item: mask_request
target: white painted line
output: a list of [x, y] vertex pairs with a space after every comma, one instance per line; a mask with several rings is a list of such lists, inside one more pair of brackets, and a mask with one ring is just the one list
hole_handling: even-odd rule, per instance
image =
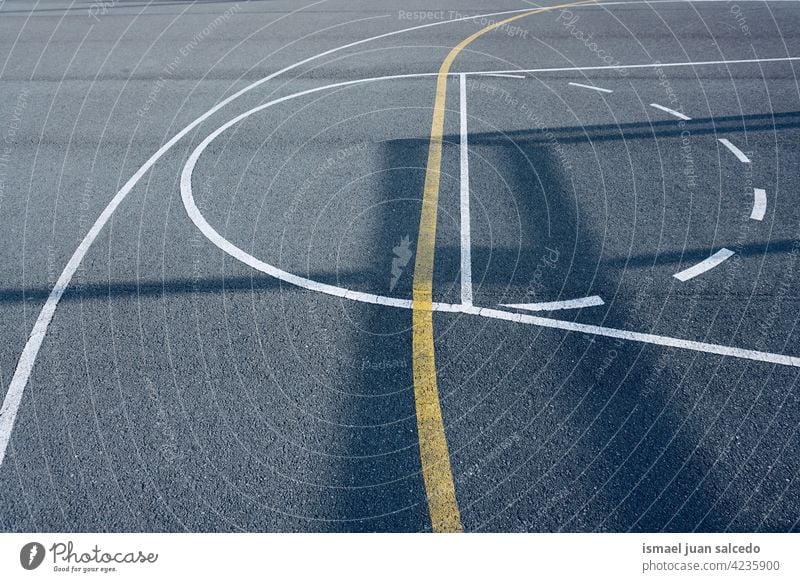
[[[725, 60], [663, 63], [648, 63], [624, 65], [603, 65], [591, 66], [519, 69], [477, 71], [462, 71], [468, 75], [477, 75], [511, 73], [538, 73], [584, 71], [621, 70], [653, 68], [667, 68], [688, 66], [692, 67], [722, 65], [773, 63], [799, 61], [800, 57], [778, 57], [776, 58], [768, 58]], [[603, 4], [597, 3], [593, 6], [602, 6]], [[631, 5], [636, 2], [626, 2]], [[427, 73], [431, 75], [436, 73]]]
[[736, 253], [726, 248], [722, 248], [711, 256], [697, 264], [689, 268], [675, 274], [673, 276], [681, 281], [686, 281], [695, 277], [717, 266]]
[[[519, 313], [514, 313], [491, 309], [474, 307], [460, 309], [461, 312], [496, 319], [586, 334], [627, 340], [636, 342], [683, 349], [762, 362], [796, 367], [800, 367], [800, 357], [757, 351], [670, 337], [573, 322]], [[436, 303], [433, 309], [437, 309]]]
[[613, 93], [613, 90], [611, 90], [595, 86], [582, 84], [581, 83], [569, 82], [568, 84], [572, 86], [589, 89], [605, 93]]
[[516, 309], [531, 311], [548, 311], [572, 309], [604, 305], [604, 301], [598, 296], [590, 296], [581, 298], [569, 300], [549, 302], [513, 304], [501, 304], [501, 306]]
[[461, 302], [465, 305], [472, 305], [473, 299], [471, 261], [471, 237], [469, 167], [466, 75], [462, 74], [459, 78], [460, 83], [460, 252], [460, 268]]
[[506, 78], [510, 78], [523, 79], [527, 77], [524, 75], [520, 75], [504, 73], [483, 73], [480, 75], [485, 76], [502, 77]]
[[668, 113], [680, 119], [685, 120], [691, 120], [691, 118], [678, 111], [671, 109], [655, 103], [651, 103], [650, 106], [652, 107]]
[[767, 203], [766, 190], [759, 188], [754, 188], [754, 202], [750, 217], [752, 220], [762, 221], [765, 215]]
[[[272, 105], [326, 89], [326, 87], [318, 87], [278, 99], [245, 112], [216, 130], [200, 143], [190, 156], [181, 174], [181, 198], [188, 215], [201, 232], [216, 246], [230, 255], [260, 271], [297, 286], [338, 297], [399, 308], [412, 309], [412, 301], [352, 291], [304, 278], [284, 271], [257, 259], [229, 242], [212, 228], [199, 211], [194, 201], [191, 183], [193, 170], [204, 149], [224, 131], [245, 118]], [[431, 309], [438, 312], [467, 314], [512, 322], [650, 344], [796, 367], [800, 367], [800, 357], [750, 350], [671, 337], [578, 323], [514, 312], [465, 305], [434, 302]], [[354, 84], [350, 81], [334, 84], [338, 86]]]
[[722, 138], [718, 140], [721, 143], [736, 156], [739, 161], [743, 163], [750, 163], [751, 161], [740, 149], [733, 144], [726, 138]]
[[[157, 150], [123, 186], [100, 215], [71, 257], [58, 279], [43, 307], [25, 344], [0, 408], [0, 467], [4, 460], [23, 392], [30, 378], [35, 361], [57, 306], [87, 252], [116, 209], [133, 188], [157, 161], [178, 142], [195, 128], [222, 108], [251, 90], [287, 72], [334, 53], [377, 40], [417, 30], [480, 18], [526, 12], [532, 9], [524, 8], [428, 23], [385, 33], [336, 47], [287, 66], [243, 88], [219, 103], [185, 127]], [[549, 72], [691, 66], [797, 61], [800, 57], [773, 58], [680, 63], [558, 68], [498, 71], [479, 71], [465, 74], [516, 74], [530, 72]], [[574, 9], [629, 4], [685, 4], [687, 0], [626, 0], [621, 2], [599, 2], [570, 7]], [[436, 77], [438, 72], [392, 76], [391, 78], [413, 78]], [[320, 33], [342, 25], [338, 24], [295, 39], [284, 48]], [[315, 5], [324, 3], [324, 0], [306, 5], [287, 13], [275, 22]], [[391, 305], [390, 298], [375, 297], [384, 304]], [[695, 2], [727, 2], [730, 0], [695, 0]], [[366, 20], [387, 17], [383, 15], [361, 19]], [[759, 3], [765, 0], [738, 0]], [[351, 84], [369, 81], [363, 80], [344, 83]], [[776, 2], [797, 0], [770, 0]]]

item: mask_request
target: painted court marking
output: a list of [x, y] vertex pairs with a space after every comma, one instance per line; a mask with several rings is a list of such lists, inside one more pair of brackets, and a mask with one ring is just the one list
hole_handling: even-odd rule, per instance
[[[209, 241], [227, 254], [261, 272], [302, 288], [349, 300], [398, 308], [411, 309], [413, 301], [350, 290], [319, 282], [286, 272], [254, 257], [221, 236], [205, 219], [194, 202], [191, 180], [196, 163], [208, 145], [222, 133], [244, 119], [269, 107], [306, 95], [352, 83], [345, 82], [307, 90], [273, 100], [243, 113], [221, 126], [202, 141], [190, 155], [181, 175], [181, 197], [188, 216]], [[678, 348], [769, 363], [800, 367], [800, 357], [764, 352], [652, 334], [599, 326], [581, 324], [569, 321], [480, 307], [446, 303], [432, 302], [432, 310], [437, 312], [456, 313], [485, 317], [517, 323], [620, 339], [668, 347]], [[388, 78], [375, 78], [364, 82], [385, 80]], [[408, 77], [399, 76], [388, 79]]]
[[[485, 71], [463, 71], [470, 75], [490, 74], [494, 75], [507, 74], [582, 71], [623, 70], [630, 70], [650, 68], [663, 68], [682, 67], [688, 64], [695, 67], [702, 66], [771, 63], [791, 62], [800, 60], [800, 57], [776, 57], [774, 58], [764, 58], [706, 61], [696, 61], [691, 63], [681, 62], [639, 64], [627, 65], [606, 65], [571, 67], [561, 67], [499, 70]], [[602, 6], [607, 4], [597, 3], [593, 6]], [[587, 5], [582, 5], [575, 8], [587, 7]], [[682, 0], [688, 4], [689, 0]], [[796, 2], [798, 0], [787, 0]], [[636, 2], [627, 2], [631, 4]]]
[[739, 161], [743, 163], [750, 163], [751, 161], [740, 149], [733, 144], [726, 138], [722, 138], [718, 140], [721, 143], [736, 156]]
[[[134, 187], [156, 162], [179, 141], [216, 112], [253, 89], [283, 74], [308, 63], [346, 49], [409, 32], [469, 20], [474, 17], [463, 17], [454, 19], [423, 24], [370, 37], [327, 50], [288, 66], [250, 84], [223, 100], [190, 123], [159, 148], [120, 189], [101, 213], [70, 258], [49, 295], [24, 346], [0, 408], [0, 467], [4, 461], [23, 393], [32, 373], [35, 361], [58, 304], [87, 252], [118, 207]], [[481, 16], [487, 17], [530, 11], [528, 9], [488, 13]], [[288, 13], [279, 20], [322, 2], [318, 2], [297, 9]], [[297, 38], [287, 46], [311, 36]]]
[[[49, 295], [24, 346], [0, 408], [0, 467], [4, 461], [23, 393], [32, 373], [35, 362], [57, 306], [87, 252], [118, 207], [134, 187], [156, 162], [177, 143], [194, 129], [218, 111], [251, 90], [287, 72], [324, 57], [349, 48], [413, 31], [471, 20], [476, 17], [461, 17], [454, 19], [423, 24], [370, 37], [327, 50], [285, 67], [248, 85], [223, 100], [183, 128], [157, 150], [121, 188], [101, 213], [70, 258]], [[527, 8], [483, 14], [477, 17], [490, 17], [531, 11]], [[316, 2], [287, 13], [282, 19], [322, 2]], [[676, 3], [684, 0], [654, 0], [665, 3]], [[287, 46], [311, 36], [297, 38]], [[639, 3], [647, 3], [647, 0], [632, 0]], [[707, 2], [724, 1], [720, 0], [699, 0]], [[335, 25], [324, 31], [340, 25]]]
[[686, 121], [691, 120], [691, 118], [678, 111], [671, 109], [655, 103], [651, 103], [650, 106], [670, 114], [678, 118]]
[[[433, 302], [432, 311], [485, 317], [515, 323], [631, 341], [667, 347], [684, 349], [711, 354], [796, 367], [800, 367], [800, 357], [758, 351], [646, 333], [578, 323], [572, 321], [556, 319], [475, 306]], [[223, 237], [207, 222], [195, 204], [191, 183], [191, 177], [198, 159], [211, 141], [231, 125], [226, 124], [205, 140], [193, 151], [183, 170], [181, 178], [181, 198], [190, 219], [210, 242], [234, 258], [264, 273], [299, 287], [345, 299], [399, 308], [412, 309], [412, 301], [353, 291], [343, 288], [321, 283], [283, 271], [252, 256]]]
[[480, 75], [485, 76], [500, 77], [507, 78], [526, 79], [525, 75], [521, 75], [502, 73], [479, 73]]
[[588, 89], [600, 92], [607, 93], [613, 93], [613, 90], [603, 88], [595, 86], [578, 83], [572, 82], [567, 83], [572, 86]]
[[461, 303], [467, 305], [472, 305], [473, 301], [471, 257], [470, 191], [469, 176], [468, 131], [467, 106], [467, 90], [466, 75], [462, 73], [459, 77], [460, 99], [460, 244], [461, 258], [460, 267]]
[[759, 188], [754, 188], [754, 202], [750, 217], [752, 220], [762, 221], [765, 215], [767, 203], [766, 190]]
[[726, 248], [722, 248], [711, 256], [697, 264], [673, 275], [676, 278], [684, 282], [704, 273], [717, 266], [735, 254], [734, 252]]
[[581, 298], [561, 301], [530, 303], [508, 304], [501, 304], [501, 306], [516, 309], [531, 311], [548, 311], [583, 308], [585, 307], [600, 306], [605, 305], [601, 297], [595, 295]]

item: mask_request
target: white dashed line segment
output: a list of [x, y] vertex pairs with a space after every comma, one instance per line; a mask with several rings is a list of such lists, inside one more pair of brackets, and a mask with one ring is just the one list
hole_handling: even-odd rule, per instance
[[748, 156], [726, 138], [722, 138], [717, 141], [723, 144], [726, 148], [734, 154], [740, 162], [745, 163], [750, 163], [751, 161]]
[[[283, 68], [247, 86], [220, 102], [177, 133], [151, 156], [114, 196], [75, 251], [60, 275], [37, 319], [22, 351], [0, 408], [0, 466], [2, 466], [24, 390], [29, 380], [38, 354], [57, 306], [87, 252], [116, 209], [133, 188], [157, 161], [179, 141], [204, 121], [237, 98], [268, 81], [310, 62], [342, 50], [412, 31], [474, 19], [470, 16], [410, 27], [363, 39], [325, 51]], [[522, 73], [537, 73], [593, 70], [646, 69], [669, 67], [688, 67], [798, 61], [800, 57], [767, 58], [671, 63], [647, 63], [628, 65], [590, 66], [465, 72], [464, 74], [518, 76]], [[715, 350], [727, 350], [726, 354], [757, 360], [800, 366], [800, 359], [776, 354], [765, 354], [716, 346], [713, 350], [697, 347], [708, 345], [688, 342], [695, 346], [687, 348], [714, 353], [723, 353]], [[623, 2], [601, 2], [574, 7], [581, 8], [637, 4], [680, 4], [683, 0], [651, 0], [647, 1], [627, 0]], [[398, 307], [410, 307], [411, 302], [367, 294], [361, 294], [360, 300]], [[492, 310], [483, 310], [488, 317], [490, 313], [497, 313], [500, 320], [512, 317], [534, 317]], [[437, 76], [437, 72], [392, 76], [396, 78], [420, 78]], [[529, 8], [482, 14], [486, 17], [526, 12]], [[466, 307], [462, 309], [438, 304], [439, 311], [457, 311], [468, 312]], [[610, 334], [627, 333], [616, 329], [605, 334], [597, 331], [587, 332], [612, 337], [624, 337]], [[637, 340], [634, 333], [629, 339], [651, 343], [660, 343], [642, 338]], [[335, 295], [353, 297], [345, 289]], [[707, 2], [726, 2], [729, 0], [703, 0]], [[559, 325], [540, 323], [548, 327], [559, 327]], [[543, 322], [559, 322], [538, 317]], [[303, 10], [306, 6], [298, 9], [289, 14]], [[533, 323], [511, 318], [522, 323]], [[369, 80], [360, 80], [351, 83], [365, 82]], [[666, 338], [670, 341], [685, 341]]]
[[766, 190], [759, 188], [754, 188], [754, 202], [750, 217], [752, 220], [762, 221], [765, 215], [767, 203]]
[[717, 266], [735, 254], [734, 252], [726, 248], [722, 248], [711, 256], [697, 264], [673, 275], [677, 279], [684, 282], [704, 273]]
[[604, 93], [613, 93], [613, 90], [603, 88], [595, 86], [582, 84], [581, 83], [569, 82], [568, 84], [572, 86], [589, 89], [592, 90]]
[[651, 103], [650, 106], [670, 114], [680, 119], [687, 121], [691, 120], [691, 118], [682, 113], [655, 103]]

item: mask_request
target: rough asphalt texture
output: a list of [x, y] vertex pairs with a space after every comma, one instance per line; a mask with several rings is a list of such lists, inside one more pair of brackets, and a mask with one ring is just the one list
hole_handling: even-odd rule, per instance
[[[356, 303], [298, 289], [247, 267], [216, 248], [191, 223], [180, 200], [179, 176], [189, 153], [206, 135], [237, 114], [278, 96], [342, 81], [386, 75], [436, 72], [449, 49], [486, 24], [468, 21], [404, 33], [324, 57], [256, 88], [213, 116], [162, 158], [127, 198], [89, 252], [56, 313], [28, 384], [0, 477], [0, 530], [9, 531], [421, 531], [431, 529], [420, 471], [411, 368], [411, 311]], [[798, 156], [800, 92], [793, 63], [537, 73], [524, 78], [468, 77], [474, 294], [478, 306], [602, 296], [605, 306], [542, 315], [636, 331], [800, 356]], [[787, 531], [800, 529], [800, 369], [461, 315], [434, 315], [439, 389], [462, 521], [468, 531]], [[286, 65], [360, 39], [462, 15], [526, 8], [526, 3], [329, 0], [311, 5], [287, 0], [73, 2], [8, 0], [0, 3], [0, 154], [0, 217], [0, 383], [5, 391], [31, 328], [56, 279], [88, 229], [124, 182], [170, 137], [224, 97]], [[371, 83], [299, 98], [253, 115], [216, 140], [199, 161], [192, 185], [208, 222], [233, 243], [284, 270], [351, 289], [409, 299], [416, 241], [435, 81], [429, 77]], [[583, 8], [533, 15], [477, 40], [457, 58], [453, 71], [603, 66], [598, 50], [622, 64], [800, 57], [800, 9], [783, 2], [701, 2]], [[457, 78], [450, 81], [436, 254], [435, 300], [459, 302], [459, 107]], [[672, 276], [726, 246], [737, 254], [717, 268], [683, 284]], [[754, 186], [769, 193], [764, 221], [750, 220]], [[717, 139], [728, 138], [752, 157], [743, 165]], [[661, 103], [693, 118], [685, 124], [648, 104]], [[569, 85], [570, 81], [614, 90], [603, 93]]]

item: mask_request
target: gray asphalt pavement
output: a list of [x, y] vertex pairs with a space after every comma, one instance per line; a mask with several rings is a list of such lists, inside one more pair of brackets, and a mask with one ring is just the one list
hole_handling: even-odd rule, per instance
[[[433, 529], [421, 462], [415, 390], [411, 297], [438, 71], [453, 46], [504, 16], [468, 16], [536, 8], [538, 4], [353, 0], [291, 1], [0, 0], [0, 383], [8, 445], [0, 469], [0, 531], [429, 531]], [[460, 520], [465, 531], [795, 531], [800, 529], [800, 223], [798, 146], [800, 139], [800, 8], [795, 1], [627, 1], [544, 10], [478, 37], [457, 55], [448, 78], [433, 285], [436, 379]], [[31, 361], [23, 352], [57, 281], [96, 221], [132, 176], [174, 135], [240, 89], [300, 62], [214, 111], [161, 155], [123, 199], [82, 256]], [[189, 181], [197, 215], [187, 210], [185, 166], [204, 138], [241, 114], [242, 118], [203, 148]], [[464, 250], [470, 250], [472, 310], [463, 308]], [[468, 177], [462, 159], [462, 109], [468, 121]], [[469, 194], [469, 238], [460, 224], [465, 188]], [[589, 306], [542, 305], [589, 298]]]

